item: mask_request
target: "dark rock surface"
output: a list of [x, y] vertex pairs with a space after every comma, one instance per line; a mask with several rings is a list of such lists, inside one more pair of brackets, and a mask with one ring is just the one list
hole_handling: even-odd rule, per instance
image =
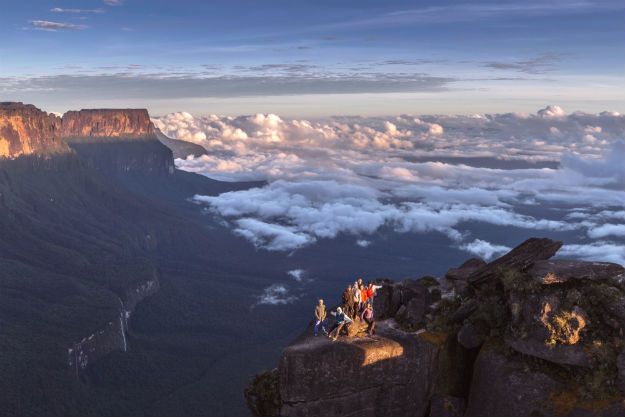
[[603, 262], [590, 262], [571, 260], [547, 260], [535, 262], [530, 271], [533, 279], [542, 284], [547, 284], [564, 283], [573, 280], [611, 280], [625, 273], [625, 268], [618, 264]]

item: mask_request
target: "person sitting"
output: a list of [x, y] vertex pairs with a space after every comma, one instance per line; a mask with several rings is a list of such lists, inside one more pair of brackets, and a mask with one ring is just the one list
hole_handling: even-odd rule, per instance
[[323, 332], [326, 336], [328, 333], [325, 326], [327, 313], [325, 304], [323, 299], [319, 299], [314, 312], [315, 317], [314, 334], [315, 337], [318, 336], [318, 329], [320, 324]]
[[336, 341], [341, 331], [346, 324], [352, 322], [352, 319], [344, 313], [341, 307], [337, 307], [336, 312], [330, 312], [336, 318], [336, 322], [331, 329], [328, 336], [334, 341]]
[[374, 329], [375, 327], [375, 321], [373, 312], [373, 308], [371, 303], [368, 303], [362, 313], [360, 317], [362, 321], [363, 321], [368, 324], [367, 331], [368, 335], [373, 335], [375, 331]]

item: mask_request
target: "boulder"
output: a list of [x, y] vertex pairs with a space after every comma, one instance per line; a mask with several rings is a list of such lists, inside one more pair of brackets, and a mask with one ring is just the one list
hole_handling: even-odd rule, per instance
[[435, 339], [413, 333], [405, 333], [393, 328], [390, 321], [380, 321], [377, 327], [379, 336], [353, 339], [342, 338], [334, 343], [325, 338], [303, 337], [286, 348], [282, 354], [279, 367], [280, 378], [281, 416], [372, 416], [425, 416], [429, 407], [429, 401], [440, 346]]
[[454, 281], [466, 281], [470, 275], [487, 264], [482, 259], [476, 258], [471, 258], [463, 263], [462, 265], [456, 268], [450, 268], [445, 275], [446, 279]]
[[479, 305], [478, 301], [475, 299], [469, 299], [460, 306], [449, 318], [448, 322], [451, 324], [460, 323], [469, 317], [478, 309]]
[[542, 284], [558, 284], [567, 282], [571, 280], [585, 280], [600, 281], [604, 280], [608, 281], [615, 280], [625, 272], [625, 268], [618, 264], [603, 262], [594, 262], [571, 260], [545, 260], [535, 262], [529, 271], [533, 279]]
[[425, 313], [427, 307], [425, 297], [417, 297], [410, 300], [406, 306], [405, 316], [405, 320], [409, 322], [412, 326], [418, 326], [422, 324]]
[[565, 388], [563, 386], [544, 373], [526, 370], [522, 363], [518, 359], [506, 356], [491, 346], [486, 345], [481, 351], [475, 363], [470, 392], [465, 417], [516, 417], [547, 416], [552, 415], [546, 409], [549, 399], [549, 394]]
[[[586, 345], [581, 336], [589, 323], [587, 314], [581, 307], [577, 306], [566, 308], [561, 304], [566, 294], [562, 291], [548, 293], [526, 294], [523, 302], [515, 313], [518, 317], [513, 320], [515, 327], [505, 336], [505, 343], [511, 348], [521, 353], [559, 364], [587, 367], [592, 365], [591, 357], [587, 353]], [[512, 299], [520, 298], [517, 296]]]
[[493, 261], [478, 269], [469, 276], [467, 281], [474, 286], [488, 281], [501, 273], [502, 269], [510, 269], [523, 272], [536, 262], [542, 260], [547, 260], [554, 256], [563, 243], [546, 238], [530, 238], [503, 256]]
[[347, 324], [346, 328], [348, 337], [355, 337], [359, 335], [364, 335], [368, 326], [366, 322], [363, 321], [359, 318], [355, 318], [352, 323]]
[[484, 341], [486, 337], [486, 334], [475, 326], [472, 322], [465, 322], [459, 331], [457, 335], [457, 340], [464, 348], [469, 349], [474, 349], [479, 347]]

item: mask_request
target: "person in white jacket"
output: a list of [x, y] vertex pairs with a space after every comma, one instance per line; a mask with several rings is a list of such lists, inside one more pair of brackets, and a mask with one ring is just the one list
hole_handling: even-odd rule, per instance
[[360, 312], [362, 305], [362, 294], [360, 286], [359, 286], [357, 280], [354, 284], [353, 288], [354, 294], [354, 306], [355, 310], [354, 315], [358, 315]]
[[338, 307], [335, 312], [329, 313], [336, 317], [336, 322], [333, 326], [328, 335], [333, 341], [336, 341], [342, 329], [347, 323], [351, 323], [352, 319], [344, 313], [341, 307]]

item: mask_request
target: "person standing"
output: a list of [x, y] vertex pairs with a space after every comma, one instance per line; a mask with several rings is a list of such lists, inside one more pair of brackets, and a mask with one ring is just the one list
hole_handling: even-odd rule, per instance
[[375, 295], [376, 295], [378, 289], [380, 289], [383, 287], [380, 285], [375, 285], [370, 281], [369, 283], [368, 281], [367, 292], [367, 298], [372, 304]]
[[314, 312], [315, 317], [314, 334], [315, 337], [318, 336], [318, 329], [321, 324], [323, 333], [326, 335], [328, 334], [325, 325], [327, 313], [325, 304], [323, 299], [319, 299]]
[[354, 294], [353, 289], [351, 285], [348, 285], [342, 295], [343, 308], [346, 313], [350, 316], [354, 316]]
[[357, 280], [354, 284], [353, 289], [354, 297], [354, 315], [355, 315], [359, 314], [361, 305], [361, 301], [362, 293], [360, 289]]

